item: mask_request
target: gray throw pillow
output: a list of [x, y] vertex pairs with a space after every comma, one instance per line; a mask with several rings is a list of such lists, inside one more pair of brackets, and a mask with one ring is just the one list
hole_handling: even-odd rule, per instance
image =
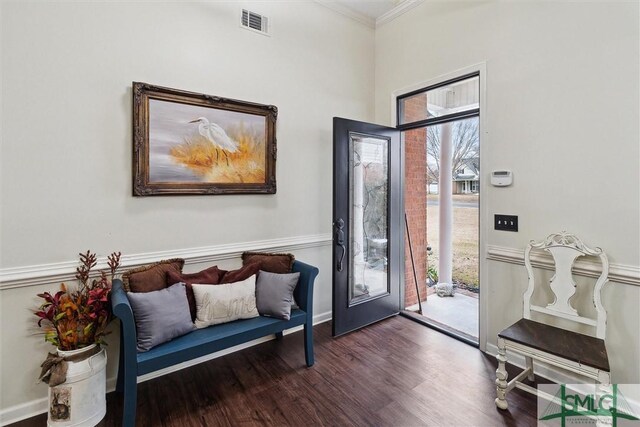
[[256, 286], [256, 303], [258, 311], [261, 315], [287, 320], [290, 320], [291, 309], [294, 302], [293, 296], [293, 292], [298, 282], [300, 273], [279, 274], [267, 272], [261, 270], [258, 275]]
[[137, 334], [137, 352], [145, 352], [156, 346], [192, 331], [194, 327], [191, 317], [184, 283], [177, 283], [167, 288], [156, 291], [141, 293], [128, 292], [127, 296], [133, 310]]

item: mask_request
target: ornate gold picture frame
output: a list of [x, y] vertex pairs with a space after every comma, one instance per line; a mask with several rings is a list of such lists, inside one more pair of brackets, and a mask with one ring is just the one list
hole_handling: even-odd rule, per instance
[[276, 194], [276, 131], [277, 107], [248, 102], [134, 82], [133, 87], [133, 196], [248, 194]]

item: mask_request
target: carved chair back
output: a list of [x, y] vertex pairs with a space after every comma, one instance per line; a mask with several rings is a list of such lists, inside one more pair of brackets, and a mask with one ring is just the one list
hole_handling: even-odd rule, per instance
[[[597, 338], [604, 339], [606, 331], [606, 318], [607, 314], [601, 302], [601, 291], [603, 286], [608, 280], [609, 263], [606, 255], [601, 248], [589, 248], [575, 235], [564, 232], [549, 235], [546, 239], [538, 242], [530, 241], [525, 251], [525, 264], [529, 278], [528, 287], [524, 295], [524, 310], [523, 317], [531, 320], [531, 312], [533, 311], [588, 325], [595, 328]], [[595, 283], [593, 290], [593, 303], [596, 313], [596, 319], [581, 316], [573, 306], [570, 300], [576, 292], [576, 284], [573, 279], [572, 267], [576, 259], [583, 256], [594, 256], [599, 257], [602, 265], [602, 271]], [[555, 263], [555, 273], [551, 279], [549, 285], [554, 298], [553, 302], [544, 307], [532, 304], [531, 299], [536, 285], [531, 260], [531, 253], [533, 249], [543, 250], [551, 254]]]

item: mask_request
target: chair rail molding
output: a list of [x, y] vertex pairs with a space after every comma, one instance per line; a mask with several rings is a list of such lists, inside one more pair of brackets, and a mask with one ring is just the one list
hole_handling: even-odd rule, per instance
[[[611, 263], [609, 267], [609, 281], [619, 283], [636, 286], [640, 286], [640, 267], [638, 266]], [[486, 258], [495, 261], [519, 265], [524, 265], [524, 250], [507, 247], [488, 245]], [[593, 260], [582, 258], [576, 262], [573, 267], [573, 273], [579, 275], [597, 279], [600, 275], [601, 271], [601, 265], [599, 260]], [[539, 253], [531, 255], [532, 266], [538, 268], [549, 270], [554, 270], [554, 264], [551, 256]]]
[[[256, 250], [267, 251], [293, 251], [330, 245], [332, 240], [331, 233], [307, 235], [283, 238], [200, 247], [143, 253], [122, 256], [120, 268], [127, 269], [159, 261], [163, 259], [184, 258], [186, 265], [239, 258], [244, 251]], [[75, 280], [76, 267], [79, 265], [77, 260], [56, 263], [32, 265], [0, 269], [0, 291], [17, 288], [42, 285], [51, 283]], [[108, 269], [106, 256], [98, 259], [98, 264], [94, 270]]]

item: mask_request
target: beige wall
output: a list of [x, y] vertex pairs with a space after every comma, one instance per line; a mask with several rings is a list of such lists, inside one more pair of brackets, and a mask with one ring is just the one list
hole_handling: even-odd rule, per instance
[[[637, 266], [639, 257], [638, 130], [638, 5], [632, 4], [450, 2], [424, 4], [374, 31], [313, 3], [255, 3], [252, 8], [272, 18], [272, 37], [253, 34], [238, 27], [239, 6], [235, 3], [4, 2], [0, 5], [2, 62], [0, 272], [74, 260], [76, 252], [90, 248], [104, 255], [115, 249], [134, 254], [330, 233], [331, 215], [331, 117], [338, 116], [389, 123], [392, 91], [485, 60], [487, 65], [487, 124], [482, 141], [487, 150], [486, 170], [511, 167], [515, 175], [515, 186], [505, 189], [489, 188], [484, 196], [491, 211], [520, 214], [520, 233], [489, 232], [487, 244], [520, 248], [529, 240], [565, 228], [606, 249], [614, 262]], [[131, 80], [278, 105], [278, 194], [271, 196], [131, 198]], [[49, 347], [37, 336], [30, 310], [37, 304], [35, 293], [56, 288], [55, 282], [36, 286], [0, 290], [0, 424], [6, 414], [24, 413], [46, 395], [46, 387], [35, 382], [38, 366]], [[638, 318], [640, 288], [614, 283], [606, 288], [604, 300], [611, 316], [608, 339], [616, 382], [640, 382]], [[490, 300], [489, 337], [518, 316], [525, 275], [522, 267], [490, 262], [488, 282], [482, 284]], [[315, 312], [326, 314], [331, 308], [330, 248], [326, 245], [294, 251], [297, 257], [320, 266]], [[117, 345], [109, 347], [109, 378], [113, 378]], [[579, 174], [582, 190], [570, 183]], [[225, 267], [237, 265], [238, 259], [222, 262]], [[189, 265], [192, 272], [205, 265]]]
[[[90, 248], [103, 256], [117, 249], [126, 255], [303, 236], [330, 235], [331, 201], [332, 116], [373, 120], [374, 30], [311, 2], [282, 4], [261, 2], [249, 4], [250, 8], [271, 18], [270, 38], [239, 28], [240, 4], [236, 2], [19, 2], [1, 2], [2, 105], [0, 271], [75, 260], [77, 252]], [[137, 198], [131, 197], [131, 81], [137, 81], [278, 106], [278, 125], [277, 195], [210, 196]], [[38, 336], [30, 310], [37, 305], [36, 293], [57, 288], [56, 283], [0, 291], [0, 424], [8, 410], [46, 396], [46, 386], [35, 383], [38, 367], [50, 348]], [[330, 249], [326, 246], [295, 251], [298, 258], [317, 264], [323, 272], [317, 282], [315, 313], [327, 313], [331, 305]], [[113, 376], [118, 349], [109, 346], [109, 377]]]
[[[376, 31], [376, 120], [391, 125], [391, 95], [394, 91], [482, 62], [486, 62], [486, 108], [481, 112], [485, 125], [481, 130], [485, 187], [481, 204], [488, 207], [486, 220], [491, 221], [494, 213], [519, 214], [519, 233], [488, 230], [485, 244], [522, 249], [530, 239], [540, 239], [553, 232], [564, 230], [579, 234], [587, 243], [604, 247], [613, 262], [638, 267], [640, 258], [639, 139], [639, 40], [638, 2], [426, 2]], [[640, 382], [640, 322], [637, 308], [640, 302], [640, 287], [611, 282], [605, 289], [603, 298], [609, 313], [607, 345], [612, 359], [613, 379], [618, 382]], [[521, 296], [527, 284], [524, 267], [491, 261], [486, 263], [487, 279], [481, 286], [488, 300], [487, 343], [494, 343], [497, 332], [521, 316]], [[489, 171], [504, 168], [514, 172], [514, 185], [507, 188], [486, 187]]]
[[[331, 162], [331, 120], [334, 115], [372, 120], [373, 54], [373, 31], [313, 3], [297, 3], [284, 7], [267, 3], [256, 3], [254, 9], [272, 18], [272, 37], [261, 36], [238, 27], [240, 8], [235, 2], [188, 3], [74, 2], [22, 2], [2, 4], [2, 123], [2, 236], [0, 261], [4, 268], [73, 259], [78, 250], [88, 247], [103, 254], [118, 248], [126, 254], [325, 232], [330, 230]], [[278, 106], [278, 192], [275, 196], [175, 197], [131, 198], [131, 84], [132, 80]]]

